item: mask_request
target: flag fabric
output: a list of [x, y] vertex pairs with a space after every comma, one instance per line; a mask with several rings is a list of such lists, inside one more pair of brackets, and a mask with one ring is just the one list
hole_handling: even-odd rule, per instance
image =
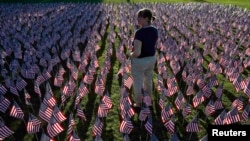
[[201, 90], [206, 84], [205, 80], [203, 78], [199, 78], [196, 83]]
[[195, 116], [192, 121], [187, 124], [186, 129], [187, 132], [199, 132], [199, 128], [197, 116]]
[[78, 73], [79, 73], [77, 68], [74, 64], [73, 67], [71, 70], [71, 77], [76, 81], [78, 78]]
[[68, 138], [71, 138], [73, 133], [73, 126], [76, 124], [73, 117], [73, 116], [72, 112], [69, 116], [69, 121], [67, 133]]
[[125, 118], [127, 114], [128, 115], [130, 119], [133, 115], [134, 117], [135, 112], [133, 108], [131, 106], [129, 101], [125, 99], [126, 100], [122, 100], [122, 102], [120, 104], [121, 114], [122, 118]]
[[5, 113], [8, 108], [9, 108], [10, 104], [11, 104], [9, 100], [2, 95], [0, 95], [0, 111], [4, 113]]
[[51, 108], [47, 105], [43, 103], [41, 103], [39, 110], [39, 117], [43, 119], [44, 121], [49, 122], [53, 112], [53, 109]]
[[130, 134], [132, 131], [134, 127], [132, 123], [128, 117], [125, 117], [121, 123], [120, 126], [120, 132], [124, 134]]
[[161, 109], [163, 109], [165, 105], [165, 95], [166, 94], [162, 93], [158, 103]]
[[206, 98], [209, 98], [211, 95], [212, 93], [211, 88], [212, 87], [208, 84], [204, 86], [201, 90], [203, 94]]
[[53, 113], [52, 114], [54, 118], [59, 122], [57, 123], [60, 123], [66, 120], [67, 118], [60, 110], [58, 106], [55, 106], [53, 110]]
[[222, 125], [225, 123], [223, 122], [226, 116], [226, 110], [225, 109], [215, 118], [214, 123], [216, 125]]
[[14, 132], [6, 126], [2, 120], [1, 118], [0, 123], [0, 139], [5, 139], [5, 138], [10, 136], [10, 135], [14, 134]]
[[46, 81], [42, 74], [41, 73], [36, 77], [35, 82], [35, 84], [39, 86], [44, 82]]
[[6, 94], [7, 90], [8, 91], [5, 87], [4, 85], [0, 84], [0, 95], [2, 95]]
[[174, 112], [170, 104], [166, 105], [165, 107], [161, 112], [161, 118], [163, 123], [165, 123], [168, 119], [169, 118], [174, 114]]
[[94, 77], [89, 70], [88, 70], [83, 79], [84, 83], [89, 84], [89, 85], [92, 84], [92, 83], [94, 79]]
[[123, 78], [123, 85], [129, 89], [130, 89], [133, 83], [133, 79], [131, 75], [130, 77], [129, 75], [124, 73]]
[[11, 83], [10, 87], [10, 91], [11, 93], [17, 95], [15, 96], [19, 96], [19, 93], [14, 83], [15, 82]]
[[191, 105], [187, 102], [186, 103], [184, 107], [183, 106], [182, 113], [183, 117], [185, 117], [191, 113], [192, 111]]
[[244, 92], [248, 97], [250, 100], [250, 82], [248, 82], [248, 83], [244, 90], [243, 89]]
[[39, 132], [41, 125], [41, 121], [37, 119], [34, 115], [30, 113], [29, 116], [29, 121], [28, 121], [26, 129], [27, 129], [27, 133], [30, 134], [36, 133]]
[[204, 102], [205, 99], [203, 94], [200, 90], [193, 98], [193, 104], [194, 108], [195, 108], [203, 102]]
[[247, 122], [249, 117], [250, 108], [250, 104], [247, 104], [247, 105], [244, 109], [242, 113], [242, 117], [241, 115], [242, 118], [242, 121], [245, 122]]
[[220, 97], [216, 99], [214, 103], [215, 109], [218, 110], [225, 108], [224, 107], [222, 102], [221, 97]]
[[54, 76], [54, 84], [53, 82], [54, 86], [61, 87], [64, 80], [63, 76], [58, 73]]
[[218, 88], [215, 90], [215, 94], [217, 98], [218, 98], [222, 96], [223, 88], [223, 84], [220, 84]]
[[45, 95], [43, 99], [43, 103], [44, 103], [50, 107], [51, 108], [53, 108], [56, 104], [56, 100], [53, 95], [51, 95], [48, 91], [47, 89]]
[[145, 121], [147, 117], [148, 117], [151, 112], [149, 108], [150, 107], [144, 106], [143, 107], [139, 114], [139, 120], [141, 121]]
[[142, 88], [141, 92], [142, 92], [143, 99], [142, 102], [148, 106], [152, 106], [152, 100], [150, 95], [145, 92], [143, 88]]
[[81, 119], [85, 121], [87, 120], [85, 115], [83, 111], [80, 106], [79, 104], [77, 107], [77, 111], [76, 115]]
[[24, 118], [24, 114], [21, 108], [16, 102], [15, 100], [11, 108], [10, 115], [11, 116], [16, 118], [23, 119]]
[[241, 111], [243, 108], [243, 100], [242, 96], [240, 96], [234, 100], [231, 105], [231, 108], [237, 108], [238, 111]]
[[177, 82], [175, 81], [171, 82], [168, 82], [171, 84], [167, 84], [168, 86], [168, 96], [170, 97], [179, 91], [178, 90]]
[[73, 96], [75, 87], [76, 85], [73, 79], [70, 77], [69, 81], [67, 82], [63, 88], [63, 91], [62, 91], [65, 96]]
[[28, 105], [32, 105], [32, 103], [30, 101], [31, 97], [29, 93], [28, 93], [26, 89], [24, 89], [24, 90], [25, 104]]
[[194, 94], [195, 94], [195, 92], [193, 84], [189, 84], [191, 85], [188, 85], [188, 87], [186, 91], [186, 95], [188, 96]]
[[100, 76], [96, 79], [95, 86], [95, 93], [101, 96], [103, 96], [104, 91], [105, 89], [105, 85], [103, 80]]
[[71, 134], [70, 133], [69, 141], [81, 141], [81, 140], [76, 132], [73, 130]]
[[110, 108], [107, 107], [105, 103], [104, 103], [102, 99], [101, 98], [98, 109], [97, 114], [98, 117], [107, 117], [109, 112]]
[[241, 120], [240, 117], [239, 112], [238, 114], [238, 109], [236, 108], [231, 109], [229, 112], [227, 112], [225, 119], [224, 118], [223, 123], [228, 124], [230, 124], [238, 122]]
[[186, 101], [182, 93], [183, 92], [179, 92], [177, 98], [175, 100], [175, 105], [178, 110], [181, 110], [183, 105], [185, 102]]
[[40, 88], [38, 84], [35, 84], [34, 86], [34, 90], [37, 95], [38, 93], [38, 95], [41, 99], [41, 93]]
[[23, 79], [19, 76], [20, 77], [17, 77], [16, 83], [16, 87], [18, 91], [20, 91], [24, 89], [27, 85], [28, 83]]
[[112, 105], [112, 101], [110, 97], [108, 92], [106, 92], [106, 93], [102, 98], [103, 103], [105, 104], [108, 109], [111, 109], [113, 104]]
[[207, 116], [212, 115], [215, 111], [214, 101], [211, 99], [208, 103], [205, 108], [205, 113]]
[[237, 92], [241, 91], [239, 90], [244, 90], [246, 86], [245, 81], [244, 82], [242, 76], [240, 73], [236, 79], [234, 79], [233, 84], [236, 91]]
[[52, 138], [56, 136], [64, 130], [63, 126], [60, 125], [60, 124], [53, 115], [52, 115], [47, 126], [47, 131], [48, 135]]
[[145, 122], [144, 126], [147, 132], [150, 136], [153, 134], [153, 128], [152, 115], [151, 114], [149, 115], [148, 116], [146, 123]]
[[96, 135], [101, 136], [103, 128], [103, 123], [99, 117], [96, 117], [94, 125], [92, 131], [94, 136], [98, 136]]
[[210, 78], [208, 83], [210, 87], [218, 86], [219, 84], [218, 79], [217, 81], [216, 75], [212, 75], [211, 78]]
[[86, 86], [82, 80], [78, 89], [79, 95], [80, 93], [80, 98], [83, 97], [89, 93], [89, 91], [87, 87]]
[[175, 130], [174, 116], [172, 116], [169, 120], [164, 123], [164, 125], [170, 134], [174, 134]]

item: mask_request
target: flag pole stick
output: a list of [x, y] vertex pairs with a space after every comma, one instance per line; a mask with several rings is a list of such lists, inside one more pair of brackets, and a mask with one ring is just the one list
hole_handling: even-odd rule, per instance
[[189, 140], [187, 141], [191, 141], [190, 140], [192, 136], [193, 132], [192, 131], [189, 137]]

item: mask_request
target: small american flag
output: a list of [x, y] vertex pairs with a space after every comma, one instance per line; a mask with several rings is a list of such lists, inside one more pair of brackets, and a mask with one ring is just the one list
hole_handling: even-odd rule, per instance
[[224, 124], [223, 120], [224, 120], [226, 116], [226, 112], [225, 109], [215, 118], [214, 123], [216, 125], [223, 125]]
[[199, 132], [199, 129], [197, 116], [195, 116], [192, 121], [187, 124], [186, 129], [187, 132]]
[[24, 115], [23, 111], [22, 110], [18, 104], [14, 101], [13, 105], [10, 112], [10, 116], [21, 119], [23, 119]]
[[46, 93], [43, 100], [44, 103], [52, 108], [56, 105], [56, 99], [48, 92], [46, 92]]
[[60, 123], [66, 120], [67, 118], [60, 110], [58, 106], [56, 106], [58, 105], [54, 106], [54, 109], [52, 114], [55, 119]]
[[123, 82], [124, 86], [128, 88], [129, 89], [130, 89], [133, 83], [133, 79], [132, 76], [130, 76], [124, 73], [123, 78]]
[[240, 117], [239, 112], [238, 114], [238, 109], [236, 108], [234, 108], [230, 110], [226, 115], [225, 119], [223, 121], [224, 124], [230, 124], [238, 122], [241, 120]]
[[41, 103], [41, 105], [39, 109], [39, 117], [46, 121], [46, 122], [50, 122], [49, 121], [51, 117], [53, 112], [52, 108], [51, 108], [47, 105], [43, 103]]
[[73, 130], [71, 134], [70, 133], [69, 141], [81, 141], [81, 140], [76, 132]]
[[240, 96], [234, 100], [231, 105], [231, 108], [237, 108], [238, 110], [239, 111], [243, 109], [243, 100], [242, 96]]
[[161, 118], [163, 123], [165, 123], [169, 117], [171, 117], [174, 113], [174, 112], [170, 104], [166, 105], [165, 107], [161, 112]]
[[4, 113], [5, 113], [8, 108], [9, 108], [10, 104], [11, 104], [9, 100], [2, 95], [0, 95], [0, 111]]
[[77, 107], [77, 111], [76, 115], [80, 118], [85, 121], [87, 120], [85, 115], [83, 111], [80, 106], [79, 104]]
[[15, 133], [7, 127], [1, 119], [0, 121], [0, 139], [3, 139], [13, 134]]
[[192, 111], [191, 105], [187, 102], [186, 103], [184, 107], [183, 106], [182, 113], [183, 117], [185, 117], [191, 113]]
[[64, 129], [58, 122], [54, 116], [52, 116], [47, 126], [47, 131], [48, 135], [52, 138], [54, 137], [63, 131]]
[[243, 122], [247, 122], [248, 120], [250, 109], [250, 104], [247, 104], [247, 105], [244, 109], [242, 113], [242, 118]]
[[152, 115], [150, 115], [152, 114], [148, 115], [148, 117], [147, 121], [144, 126], [145, 126], [145, 128], [149, 134], [150, 135], [152, 135], [153, 131], [153, 124], [152, 119]]
[[172, 116], [171, 119], [164, 123], [164, 125], [170, 134], [173, 134], [175, 130], [174, 116]]
[[204, 102], [205, 99], [202, 92], [200, 91], [194, 96], [193, 101], [193, 105], [195, 108], [203, 102]]
[[100, 119], [99, 117], [96, 117], [94, 125], [92, 131], [94, 136], [98, 136], [97, 135], [101, 136], [103, 128], [103, 123]]
[[41, 124], [41, 120], [40, 122], [34, 115], [30, 113], [29, 116], [29, 120], [27, 124], [27, 128], [26, 126], [27, 132], [28, 134], [32, 134], [38, 132], [39, 132]]
[[27, 82], [23, 79], [20, 77], [18, 77], [16, 82], [16, 86], [17, 90], [21, 91], [23, 89], [27, 86]]
[[131, 121], [130, 121], [128, 117], [125, 117], [121, 123], [120, 126], [120, 132], [126, 134], [130, 134], [132, 131], [134, 127]]
[[175, 100], [175, 105], [178, 110], [181, 110], [182, 108], [182, 106], [185, 102], [186, 101], [182, 93], [183, 92], [179, 92], [177, 98]]
[[206, 106], [205, 109], [205, 113], [207, 116], [212, 115], [215, 111], [214, 100], [213, 102], [212, 98]]

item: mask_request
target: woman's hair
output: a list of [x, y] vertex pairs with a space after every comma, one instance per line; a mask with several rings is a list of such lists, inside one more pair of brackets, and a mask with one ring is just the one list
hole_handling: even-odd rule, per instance
[[152, 23], [150, 22], [155, 20], [155, 15], [154, 17], [151, 10], [147, 8], [142, 8], [144, 9], [140, 9], [137, 13], [138, 18], [139, 17], [148, 18], [149, 19], [149, 23]]

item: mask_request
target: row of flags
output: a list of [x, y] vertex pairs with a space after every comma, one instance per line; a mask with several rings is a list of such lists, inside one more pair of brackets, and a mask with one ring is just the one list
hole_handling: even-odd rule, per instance
[[[132, 49], [131, 43], [132, 36], [131, 30], [135, 31], [136, 26], [130, 27], [136, 23], [135, 13], [139, 8], [146, 7], [152, 8], [158, 18], [154, 23], [159, 30], [159, 41], [157, 45], [158, 52], [157, 57], [157, 74], [156, 87], [159, 94], [158, 102], [161, 112], [161, 122], [170, 134], [170, 140], [179, 140], [178, 132], [175, 127], [177, 113], [181, 112], [183, 117], [195, 115], [185, 126], [185, 132], [198, 132], [202, 130], [199, 124], [199, 113], [195, 110], [205, 105], [204, 113], [210, 117], [220, 110], [224, 110], [211, 123], [216, 124], [231, 124], [239, 122], [248, 122], [249, 112], [249, 106], [250, 90], [249, 75], [243, 74], [249, 69], [250, 61], [249, 38], [247, 24], [249, 20], [247, 12], [233, 7], [223, 7], [219, 5], [205, 4], [134, 4], [116, 5], [83, 3], [78, 4], [18, 5], [8, 5], [8, 8], [1, 6], [1, 26], [1, 55], [0, 62], [1, 68], [0, 99], [0, 113], [23, 121], [26, 126], [26, 133], [31, 134], [42, 133], [40, 139], [44, 141], [56, 139], [58, 135], [67, 129], [67, 140], [81, 140], [76, 130], [75, 118], [77, 117], [84, 122], [88, 122], [81, 103], [82, 99], [91, 93], [95, 93], [100, 98], [92, 130], [94, 139], [98, 141], [102, 141], [102, 132], [105, 127], [103, 122], [113, 107], [113, 103], [109, 93], [106, 88], [106, 78], [112, 68], [111, 58], [115, 48], [115, 55], [120, 67], [116, 75], [122, 78], [119, 107], [121, 119], [119, 130], [124, 141], [130, 140], [130, 135], [135, 128], [131, 120], [135, 113], [129, 91], [132, 87], [133, 81], [130, 71], [131, 62], [125, 53]], [[139, 114], [139, 119], [143, 124], [151, 141], [158, 140], [153, 127], [154, 121], [148, 106], [152, 106], [152, 100], [150, 96], [142, 91], [143, 99], [143, 106]], [[243, 93], [233, 101], [231, 107], [225, 107], [222, 101], [225, 87], [218, 80], [218, 75], [224, 76], [228, 82], [232, 83], [237, 93]], [[7, 138], [16, 132], [6, 125], [7, 119], [1, 117], [0, 126], [0, 139]], [[105, 36], [109, 42], [104, 52], [105, 56], [102, 67], [96, 54], [101, 48], [98, 44]], [[32, 108], [34, 103], [30, 99], [37, 99], [40, 103], [39, 111], [31, 111], [27, 113], [23, 111], [24, 104]], [[67, 115], [63, 111], [63, 107], [72, 101], [75, 109]], [[119, 45], [114, 48], [115, 39], [120, 39]], [[60, 94], [54, 93], [53, 88], [60, 88]], [[233, 27], [226, 23], [233, 20]], [[180, 86], [181, 82], [186, 88], [182, 89]], [[69, 126], [63, 126], [67, 120]], [[186, 14], [192, 11], [191, 17]], [[111, 10], [118, 7], [118, 11]], [[205, 57], [212, 58], [208, 61]], [[109, 27], [109, 33], [105, 35]], [[9, 24], [10, 20], [14, 24]], [[199, 48], [200, 44], [204, 48]], [[20, 96], [26, 100], [21, 100]], [[203, 17], [209, 18], [209, 21]], [[227, 16], [232, 14], [235, 16]]]

